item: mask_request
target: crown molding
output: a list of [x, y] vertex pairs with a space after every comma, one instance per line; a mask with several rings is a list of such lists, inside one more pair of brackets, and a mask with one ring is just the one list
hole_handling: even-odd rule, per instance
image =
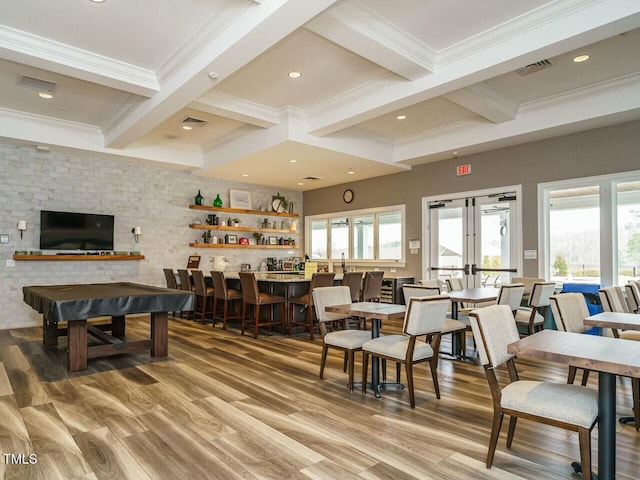
[[3, 57], [9, 60], [62, 74], [146, 97], [150, 97], [160, 90], [160, 86], [153, 71], [123, 62], [58, 42], [5, 26], [0, 24], [0, 51]]
[[462, 107], [479, 115], [494, 123], [502, 123], [514, 119], [518, 111], [519, 105], [494, 90], [484, 83], [479, 83], [444, 95], [445, 98], [457, 104]]

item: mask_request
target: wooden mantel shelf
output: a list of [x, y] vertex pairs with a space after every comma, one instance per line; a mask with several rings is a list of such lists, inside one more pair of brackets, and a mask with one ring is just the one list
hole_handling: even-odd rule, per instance
[[133, 260], [143, 260], [145, 255], [27, 255], [21, 254], [19, 255], [13, 255], [13, 259], [17, 261], [110, 261]]

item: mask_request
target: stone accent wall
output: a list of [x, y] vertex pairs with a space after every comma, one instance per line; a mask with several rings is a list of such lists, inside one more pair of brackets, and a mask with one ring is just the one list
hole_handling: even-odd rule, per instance
[[[289, 250], [229, 249], [190, 248], [188, 244], [197, 240], [202, 241], [202, 231], [187, 227], [198, 217], [204, 224], [207, 213], [189, 209], [199, 188], [208, 206], [218, 193], [227, 207], [229, 203], [229, 188], [249, 190], [252, 196], [252, 206], [256, 209], [265, 204], [278, 192], [277, 188], [225, 181], [197, 176], [185, 171], [57, 152], [41, 153], [30, 147], [0, 143], [0, 234], [9, 234], [9, 244], [0, 244], [0, 329], [39, 325], [42, 318], [22, 301], [23, 285], [33, 285], [121, 281], [130, 281], [152, 285], [165, 286], [163, 268], [185, 268], [188, 255], [202, 255], [200, 269], [208, 273], [213, 255], [225, 255], [228, 260], [227, 271], [238, 271], [241, 263], [249, 263], [255, 269], [268, 257], [287, 258], [293, 256], [303, 256], [304, 239], [302, 233], [293, 236], [297, 245]], [[141, 261], [102, 261], [64, 262], [16, 261], [14, 268], [6, 265], [16, 250], [39, 251], [40, 213], [42, 209], [115, 215], [114, 250], [139, 251], [146, 257]], [[279, 189], [280, 194], [293, 201], [296, 213], [302, 213], [302, 193]], [[253, 215], [239, 215], [244, 226], [260, 225], [262, 218]], [[26, 220], [28, 228], [22, 240], [16, 227], [18, 220]], [[140, 226], [143, 234], [136, 245], [131, 230], [135, 226]], [[245, 235], [253, 240], [252, 233], [237, 232], [239, 237]], [[303, 229], [302, 214], [298, 220], [298, 231]]]

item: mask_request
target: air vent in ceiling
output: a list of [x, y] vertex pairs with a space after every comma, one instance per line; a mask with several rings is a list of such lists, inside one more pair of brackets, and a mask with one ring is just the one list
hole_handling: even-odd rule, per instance
[[515, 70], [520, 76], [524, 76], [552, 67], [553, 65], [550, 60], [547, 59], [540, 61]]
[[57, 86], [56, 83], [23, 75], [19, 77], [18, 84], [23, 87], [43, 92], [54, 93]]
[[189, 116], [182, 121], [183, 124], [193, 126], [201, 126], [209, 122], [207, 122], [207, 121], [193, 117]]
[[308, 176], [303, 178], [305, 180], [322, 180], [322, 177], [314, 176]]

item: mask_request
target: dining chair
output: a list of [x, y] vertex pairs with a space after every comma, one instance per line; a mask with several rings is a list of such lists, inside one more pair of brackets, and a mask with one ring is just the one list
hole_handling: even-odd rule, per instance
[[[615, 286], [610, 286], [599, 289], [599, 294], [604, 312], [632, 313], [629, 308], [627, 301], [621, 287]], [[631, 377], [632, 385], [632, 394], [633, 402], [634, 420], [636, 431], [640, 431], [640, 379]], [[631, 340], [640, 341], [640, 331], [628, 330], [608, 329], [615, 338], [619, 338], [627, 340]]]
[[191, 273], [195, 290], [196, 300], [196, 304], [194, 308], [194, 321], [199, 317], [203, 323], [207, 321], [207, 314], [211, 313], [211, 317], [214, 327], [215, 325], [215, 319], [213, 312], [214, 288], [206, 286], [206, 282], [202, 270], [193, 270]]
[[378, 302], [380, 298], [382, 283], [384, 272], [382, 271], [368, 271], [364, 273], [363, 286], [360, 301], [373, 301]]
[[556, 286], [555, 282], [536, 282], [532, 285], [529, 296], [527, 307], [519, 307], [516, 312], [515, 317], [516, 325], [526, 327], [528, 335], [530, 335], [544, 328], [545, 315], [550, 304], [550, 297], [554, 294]]
[[640, 313], [640, 288], [635, 282], [630, 282], [625, 285], [625, 290], [628, 307], [630, 312], [636, 313]]
[[[348, 329], [328, 331], [327, 324], [336, 324], [340, 321], [346, 320], [348, 316], [336, 313], [326, 312], [325, 308], [329, 306], [352, 304], [351, 292], [348, 286], [330, 286], [315, 288], [312, 293], [314, 306], [318, 320], [321, 335], [323, 339], [323, 345], [319, 377], [323, 378], [329, 346], [344, 352], [346, 360], [344, 368], [348, 368], [349, 388], [352, 394], [354, 389], [355, 352], [362, 350], [362, 345], [371, 338], [371, 333], [363, 330], [348, 330]], [[363, 377], [364, 384], [367, 377]]]
[[[590, 328], [584, 324], [584, 319], [590, 315], [587, 306], [586, 301], [582, 293], [576, 292], [569, 292], [550, 296], [550, 303], [557, 329], [561, 331], [577, 333], [584, 333]], [[577, 367], [569, 365], [567, 384], [573, 384], [577, 371]], [[590, 370], [584, 368], [581, 385], [584, 386], [587, 384]]]
[[511, 308], [514, 319], [516, 313], [522, 302], [525, 286], [521, 283], [513, 283], [511, 284], [505, 284], [501, 285], [497, 299], [495, 303], [498, 305], [507, 305]]
[[429, 287], [438, 288], [442, 291], [442, 284], [439, 279], [423, 279], [418, 281], [418, 284], [424, 286]]
[[[458, 335], [459, 343], [461, 347], [461, 352], [462, 358], [466, 358], [466, 337], [467, 325], [459, 320], [446, 317], [441, 334], [442, 336], [450, 334], [452, 335]], [[405, 301], [413, 297], [424, 297], [441, 295], [441, 291], [439, 286], [435, 287], [412, 284], [404, 284], [402, 287]], [[444, 352], [454, 357], [455, 352]]]
[[[440, 399], [440, 393], [437, 375], [438, 356], [433, 353], [439, 350], [441, 335], [444, 324], [449, 303], [449, 297], [444, 295], [425, 297], [414, 297], [410, 298], [404, 321], [402, 334], [388, 335], [368, 340], [362, 346], [363, 356], [362, 379], [362, 392], [366, 394], [366, 383], [369, 355], [382, 359], [404, 364], [407, 380], [411, 408], [415, 408], [415, 401], [413, 371], [413, 365], [422, 362], [429, 362], [436, 398]], [[417, 337], [427, 334], [430, 338], [430, 342], [416, 342]]]
[[[244, 335], [247, 316], [247, 311], [249, 308], [249, 319], [254, 328], [254, 338], [258, 338], [258, 331], [259, 327], [267, 326], [270, 327], [279, 323], [282, 329], [284, 335], [286, 331], [286, 297], [259, 292], [257, 281], [253, 272], [239, 272], [239, 276], [241, 284], [243, 304], [241, 318], [241, 335]], [[272, 308], [268, 308], [268, 321], [260, 321], [260, 311], [262, 306], [270, 307], [275, 305], [280, 305], [280, 321], [274, 320]]]
[[525, 285], [525, 291], [523, 299], [528, 301], [530, 294], [533, 290], [534, 284], [537, 283], [544, 283], [546, 279], [535, 277], [511, 277], [511, 283], [521, 283]]
[[163, 270], [165, 277], [166, 284], [167, 288], [174, 289], [178, 289], [177, 281], [176, 280], [175, 273], [172, 269], [164, 268]]
[[[510, 415], [506, 447], [511, 448], [518, 418], [526, 419], [576, 432], [578, 433], [582, 478], [586, 480], [591, 479], [591, 432], [595, 425], [598, 417], [597, 391], [581, 386], [519, 379], [514, 356], [507, 353], [507, 344], [519, 341], [519, 334], [510, 309], [507, 305], [496, 305], [474, 310], [470, 315], [472, 328], [481, 362], [487, 378], [492, 396], [494, 413], [486, 462], [487, 469], [492, 466], [504, 415]], [[495, 371], [504, 364], [508, 367], [509, 383], [502, 389]]]
[[[305, 294], [298, 297], [289, 298], [289, 335], [292, 336], [294, 326], [302, 326], [309, 331], [310, 340], [314, 340], [314, 318], [313, 297], [312, 293], [315, 288], [332, 286], [334, 281], [335, 273], [313, 273], [309, 286], [309, 291]], [[304, 316], [304, 321], [295, 321], [294, 309], [296, 305], [302, 306], [301, 312], [306, 310]]]
[[350, 289], [352, 302], [358, 302], [360, 298], [360, 294], [362, 287], [363, 272], [345, 272], [341, 281], [341, 286], [348, 286]]
[[[240, 314], [241, 309], [237, 304], [242, 301], [242, 294], [240, 290], [228, 288], [223, 272], [219, 271], [211, 271], [210, 273], [212, 278], [214, 291], [213, 310], [213, 315], [215, 320], [218, 305], [222, 302], [223, 311], [222, 316], [223, 330], [226, 330], [227, 322], [229, 320], [240, 319], [241, 315]], [[236, 314], [229, 314], [229, 306], [236, 302]]]

